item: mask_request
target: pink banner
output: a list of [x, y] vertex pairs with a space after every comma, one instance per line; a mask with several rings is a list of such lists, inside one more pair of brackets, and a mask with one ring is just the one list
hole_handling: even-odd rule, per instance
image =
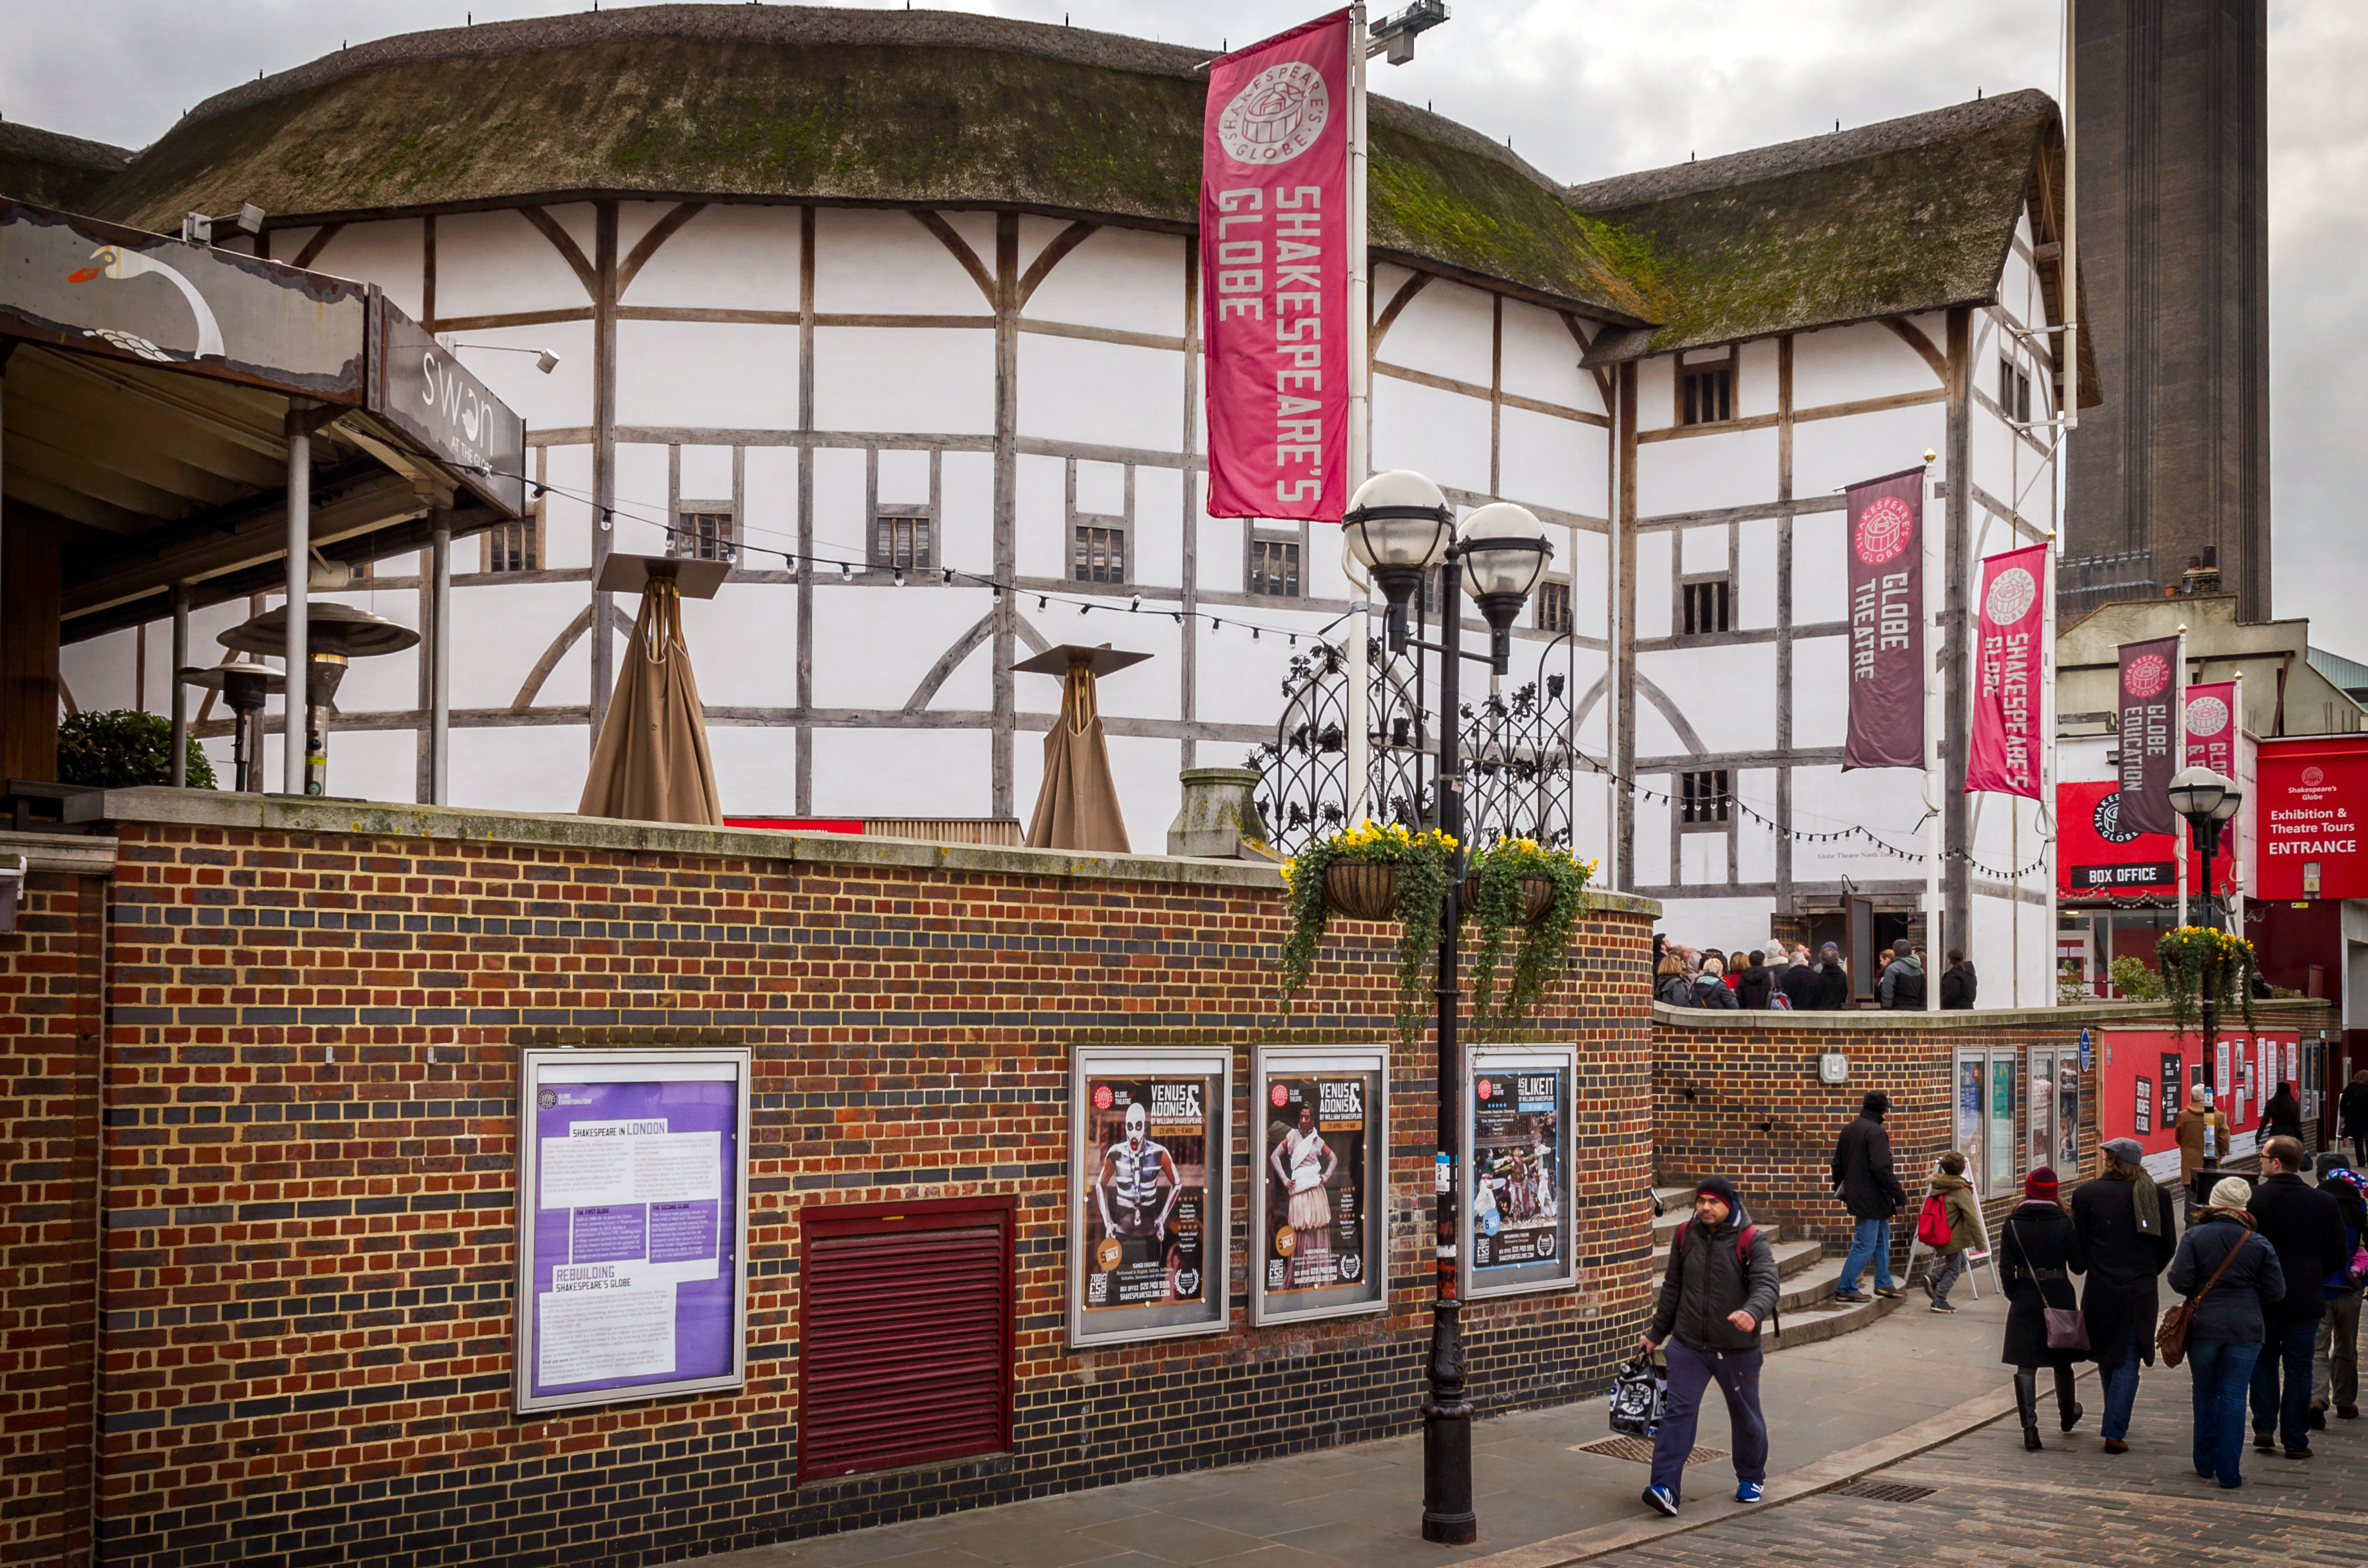
[[1849, 487], [1846, 497], [1849, 529], [1846, 559], [1850, 612], [1851, 655], [1843, 769], [1876, 767], [1924, 767], [1922, 507], [1925, 471], [1921, 467]]
[[2040, 726], [2045, 722], [2042, 688], [2049, 547], [2041, 543], [1983, 560], [1970, 752], [1964, 790], [2041, 798], [2044, 741]]
[[2181, 767], [2205, 767], [2232, 780], [2236, 778], [2236, 739], [2242, 717], [2237, 712], [2238, 682], [2232, 681], [2192, 684], [2186, 687], [2184, 713], [2185, 756]]
[[2120, 760], [2119, 826], [2127, 832], [2176, 834], [2180, 823], [2167, 795], [2170, 779], [2180, 765], [2175, 760], [2174, 733], [2181, 654], [2180, 637], [2173, 636], [2119, 645], [2119, 719], [2117, 743]]
[[1213, 62], [1205, 117], [1201, 223], [1201, 256], [1209, 459], [1209, 516], [1339, 521], [1348, 500], [1348, 286], [1351, 263], [1347, 169], [1351, 97], [1349, 13], [1343, 9]]

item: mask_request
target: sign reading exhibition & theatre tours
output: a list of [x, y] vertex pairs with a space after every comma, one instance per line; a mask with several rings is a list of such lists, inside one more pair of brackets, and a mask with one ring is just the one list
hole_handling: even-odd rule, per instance
[[1069, 1326], [1072, 1344], [1082, 1345], [1222, 1332], [1227, 1327], [1229, 1207], [1227, 1182], [1233, 1054], [1230, 1048], [1078, 1047], [1074, 1051], [1072, 1079]]
[[736, 1387], [745, 1381], [746, 1146], [751, 1052], [746, 1048], [529, 1050], [521, 1054], [516, 1409], [525, 1412]]
[[2264, 742], [2257, 762], [2256, 897], [2271, 900], [2368, 898], [2368, 848], [2362, 846], [2362, 814], [2368, 812], [2368, 735], [2339, 734]]

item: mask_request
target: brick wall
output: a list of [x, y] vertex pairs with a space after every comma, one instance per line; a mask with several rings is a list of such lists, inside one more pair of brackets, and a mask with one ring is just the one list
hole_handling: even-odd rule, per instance
[[0, 1199], [0, 1563], [75, 1562], [89, 1551], [93, 1504], [90, 1413], [95, 1393], [98, 1241], [97, 1216], [102, 938], [109, 846], [7, 833], [0, 847], [30, 855], [33, 869], [20, 898], [15, 933], [0, 933], [0, 1162], [7, 1189]]
[[[1915, 1202], [1934, 1159], [1954, 1143], [1952, 1069], [1958, 1049], [2078, 1049], [2081, 1029], [2169, 1028], [2166, 1008], [2134, 1005], [2024, 1011], [1784, 1013], [1706, 1012], [1655, 1006], [1655, 1149], [1660, 1177], [1675, 1184], [1717, 1170], [1732, 1176], [1756, 1220], [1782, 1225], [1785, 1236], [1820, 1240], [1829, 1255], [1847, 1251], [1853, 1222], [1830, 1188], [1830, 1160], [1837, 1138], [1870, 1091], [1882, 1090], [1893, 1103], [1885, 1125], [1911, 1209], [1895, 1222], [1895, 1266], [1905, 1262], [1912, 1235]], [[2066, 1187], [2099, 1169], [2097, 1074], [2083, 1073], [2078, 1170], [2058, 1172]], [[2263, 1022], [2282, 1028], [2332, 1027], [2323, 1004], [2262, 1003]], [[1983, 1190], [1991, 1229], [2021, 1199], [2019, 1180], [2003, 1191]], [[1848, 1082], [1831, 1085], [1818, 1082], [1818, 1058], [1830, 1051], [1847, 1057]], [[2028, 1145], [2028, 1095], [2021, 1093], [2016, 1109], [2017, 1149]]]
[[[1282, 900], [1272, 872], [1143, 858], [1084, 858], [135, 791], [109, 798], [120, 846], [106, 936], [108, 1005], [98, 1529], [108, 1562], [647, 1561], [1403, 1431], [1417, 1420], [1428, 1322], [1433, 1062], [1427, 1049], [1393, 1061], [1391, 1295], [1386, 1316], [1258, 1331], [1246, 1327], [1238, 1242], [1227, 1334], [1076, 1355], [1064, 1343], [1066, 1056], [1073, 1042], [1228, 1043], [1237, 1047], [1235, 1127], [1247, 1125], [1250, 1044], [1385, 1039], [1390, 934], [1346, 926], [1286, 1026], [1269, 988]], [[522, 1043], [746, 1042], [757, 1055], [750, 1174], [750, 1375], [745, 1391], [518, 1418], [510, 1413], [515, 1078]], [[1019, 1205], [1017, 1410], [1009, 1452], [928, 1470], [795, 1485], [796, 1322], [801, 1216], [829, 1206], [1009, 1194]], [[1645, 1311], [1649, 1239], [1638, 1153], [1648, 1135], [1647, 907], [1594, 916], [1542, 1037], [1579, 1040], [1579, 1288], [1466, 1309], [1474, 1395], [1489, 1411], [1599, 1389]], [[1235, 1234], [1247, 1234], [1247, 1165], [1236, 1135]]]

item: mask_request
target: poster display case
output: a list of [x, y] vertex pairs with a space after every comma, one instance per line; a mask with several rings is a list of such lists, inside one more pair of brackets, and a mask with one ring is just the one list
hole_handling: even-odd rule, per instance
[[1234, 1052], [1227, 1047], [1076, 1047], [1072, 1052], [1068, 1313], [1070, 1344], [1082, 1346], [1224, 1332], [1229, 1295], [1229, 1162]]
[[1386, 1052], [1379, 1047], [1262, 1048], [1257, 1052], [1251, 1096], [1249, 1307], [1251, 1323], [1263, 1324], [1383, 1312], [1386, 1294], [1388, 1086]]
[[1571, 1108], [1577, 1068], [1575, 1047], [1536, 1044], [1475, 1048], [1468, 1054], [1463, 1093], [1463, 1147], [1471, 1153], [1470, 1180], [1463, 1186], [1457, 1245], [1466, 1261], [1464, 1294], [1476, 1298], [1568, 1286], [1577, 1280], [1570, 1185], [1573, 1143]]
[[746, 1151], [752, 1052], [742, 1048], [525, 1050], [520, 1066], [515, 1406], [518, 1414], [738, 1387], [745, 1383]]

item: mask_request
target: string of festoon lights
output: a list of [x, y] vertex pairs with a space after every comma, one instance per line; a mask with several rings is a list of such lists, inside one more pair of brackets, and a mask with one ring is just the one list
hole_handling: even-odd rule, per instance
[[[1076, 607], [1081, 618], [1093, 612], [1165, 616], [1180, 625], [1189, 618], [1208, 622], [1212, 636], [1229, 627], [1248, 631], [1252, 642], [1271, 632], [1294, 648], [1303, 637], [1317, 641], [1348, 619], [1346, 612], [1316, 629], [1283, 627], [1193, 608], [1145, 607], [1142, 594], [1133, 592], [1124, 605], [1069, 595], [949, 566], [906, 568], [814, 551], [802, 552], [751, 543], [743, 536], [728, 542], [734, 553], [779, 556], [791, 571], [803, 561], [812, 568], [836, 570], [843, 581], [851, 581], [857, 572], [890, 573], [894, 586], [903, 587], [910, 581], [935, 581], [944, 585], [987, 586], [999, 601], [1008, 591], [1017, 599], [1036, 598], [1041, 612], [1054, 603]], [[619, 517], [657, 529], [670, 537], [698, 541], [702, 538], [696, 529], [685, 528], [638, 509], [651, 503], [615, 502], [603, 506], [593, 494], [528, 476], [479, 466], [479, 474], [519, 481], [527, 485], [530, 502], [550, 494], [582, 502], [596, 512], [601, 532], [610, 532]], [[788, 538], [777, 530], [745, 526], [740, 532]]]
[[[952, 567], [890, 568], [894, 585], [905, 586], [909, 577], [990, 588], [997, 600], [1009, 591], [1016, 598], [1035, 597], [1042, 611], [1054, 602], [1076, 607], [1081, 618], [1096, 610], [1119, 614], [1144, 613], [1142, 595], [1133, 594], [1124, 607], [1022, 585]], [[650, 503], [614, 502], [603, 506], [593, 494], [521, 474], [478, 466], [479, 474], [515, 480], [526, 484], [529, 501], [550, 494], [582, 502], [598, 516], [601, 531], [611, 531], [619, 517], [660, 530], [670, 537], [699, 540], [700, 535], [640, 509]], [[1697, 805], [1727, 804], [1766, 830], [1804, 844], [1861, 839], [1875, 852], [1914, 865], [1930, 859], [1926, 853], [1903, 849], [1854, 824], [1822, 833], [1784, 827], [1730, 791], [1692, 798]], [[837, 570], [843, 580], [851, 580], [857, 571], [880, 572], [879, 563], [812, 551], [803, 552], [749, 543], [744, 537], [730, 541], [735, 552], [778, 556], [793, 571], [802, 560], [812, 567]], [[1269, 625], [1232, 617], [1231, 625], [1248, 631], [1254, 642], [1271, 631], [1294, 648], [1303, 635], [1317, 642], [1349, 618], [1344, 614], [1312, 631]], [[2044, 854], [2016, 871], [1992, 868], [1964, 850], [1945, 850], [1942, 859], [1963, 859], [1972, 869], [2001, 881], [2017, 881], [2046, 868]], [[1630, 778], [1580, 752], [1589, 767], [1650, 801], [1675, 804], [1679, 798]], [[1180, 626], [1188, 617], [1207, 621], [1212, 635], [1221, 631], [1228, 620], [1205, 610], [1155, 608], [1147, 613], [1167, 616]], [[787, 537], [768, 528], [744, 528], [742, 532]]]

